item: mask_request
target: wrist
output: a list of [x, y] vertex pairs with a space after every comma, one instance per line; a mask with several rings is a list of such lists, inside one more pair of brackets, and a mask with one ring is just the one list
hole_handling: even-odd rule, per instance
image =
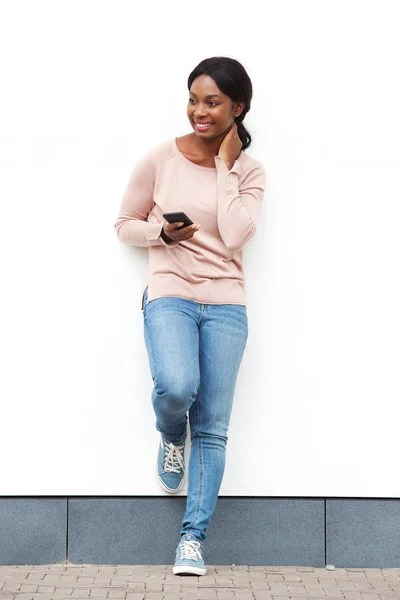
[[160, 234], [163, 240], [167, 243], [173, 242], [172, 238], [169, 237], [165, 232], [163, 228], [162, 227], [161, 233], [162, 234]]
[[229, 171], [230, 170], [231, 170], [235, 161], [230, 160], [226, 157], [222, 155], [219, 155], [222, 160], [223, 160], [226, 165]]

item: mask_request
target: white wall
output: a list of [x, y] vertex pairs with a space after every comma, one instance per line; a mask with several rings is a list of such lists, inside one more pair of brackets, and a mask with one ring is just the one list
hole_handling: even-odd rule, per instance
[[400, 51], [395, 2], [266, 1], [263, 15], [258, 2], [175, 3], [80, 2], [2, 2], [0, 6], [2, 73], [0, 159], [1, 340], [0, 495], [162, 495], [154, 476], [158, 440], [150, 398], [152, 383], [144, 341], [141, 295], [147, 276], [147, 249], [122, 246], [113, 229], [122, 195], [136, 160], [155, 144], [190, 131], [186, 117], [187, 75], [202, 58], [218, 54], [236, 57], [245, 65], [254, 83], [254, 103], [246, 121], [255, 138], [249, 153], [263, 162], [267, 171], [267, 188], [259, 230], [244, 251], [249, 337], [237, 384], [222, 495], [400, 497], [398, 467], [400, 324], [399, 312], [400, 138], [398, 58]]

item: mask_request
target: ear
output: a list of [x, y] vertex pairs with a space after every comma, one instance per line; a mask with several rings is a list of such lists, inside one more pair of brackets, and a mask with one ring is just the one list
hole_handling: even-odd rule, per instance
[[244, 108], [246, 104], [244, 101], [241, 101], [234, 104], [233, 113], [233, 114], [235, 118], [239, 116], [243, 111]]

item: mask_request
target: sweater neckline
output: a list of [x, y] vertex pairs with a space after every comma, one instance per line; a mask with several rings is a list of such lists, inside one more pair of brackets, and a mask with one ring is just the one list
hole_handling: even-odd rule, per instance
[[176, 152], [183, 160], [191, 165], [196, 168], [212, 172], [212, 171], [216, 171], [216, 167], [206, 167], [195, 163], [186, 158], [180, 151], [177, 145], [177, 143], [176, 138], [173, 138], [173, 144]]

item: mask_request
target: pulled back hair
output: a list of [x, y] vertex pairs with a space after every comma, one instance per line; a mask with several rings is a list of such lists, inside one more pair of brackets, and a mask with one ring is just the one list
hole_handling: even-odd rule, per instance
[[205, 59], [198, 64], [190, 74], [188, 80], [188, 89], [190, 89], [194, 79], [200, 75], [205, 74], [212, 78], [216, 83], [219, 89], [234, 102], [245, 101], [245, 106], [241, 114], [234, 118], [238, 128], [238, 135], [243, 144], [242, 149], [243, 151], [251, 145], [251, 136], [245, 127], [243, 123], [244, 118], [250, 109], [252, 96], [252, 83], [245, 69], [236, 59], [218, 56]]

